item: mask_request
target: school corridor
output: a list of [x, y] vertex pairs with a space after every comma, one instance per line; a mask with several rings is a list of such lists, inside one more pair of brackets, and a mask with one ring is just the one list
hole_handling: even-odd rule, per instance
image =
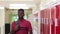
[[34, 34], [60, 34], [60, 0], [0, 0], [0, 34], [9, 34], [10, 32], [11, 27], [10, 29], [10, 27], [13, 21], [17, 21], [18, 19], [18, 9], [24, 9], [24, 15], [25, 13], [24, 18], [25, 19], [27, 20], [30, 21], [32, 27], [33, 33]]

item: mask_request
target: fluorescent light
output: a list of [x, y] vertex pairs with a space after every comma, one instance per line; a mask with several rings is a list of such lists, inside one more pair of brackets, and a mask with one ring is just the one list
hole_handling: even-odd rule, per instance
[[18, 9], [22, 8], [23, 9], [27, 9], [31, 8], [35, 6], [35, 4], [10, 4], [9, 7], [9, 9]]
[[26, 6], [26, 4], [10, 4], [10, 6]]
[[30, 9], [27, 7], [9, 7], [9, 9]]
[[25, 4], [10, 4], [9, 7], [9, 9], [18, 9], [22, 8], [23, 9], [29, 9], [29, 7]]

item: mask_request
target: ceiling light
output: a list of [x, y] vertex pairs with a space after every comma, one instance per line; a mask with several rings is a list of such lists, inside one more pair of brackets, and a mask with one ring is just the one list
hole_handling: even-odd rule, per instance
[[23, 9], [29, 9], [29, 7], [25, 4], [10, 4], [9, 7], [9, 9], [18, 9], [22, 8]]

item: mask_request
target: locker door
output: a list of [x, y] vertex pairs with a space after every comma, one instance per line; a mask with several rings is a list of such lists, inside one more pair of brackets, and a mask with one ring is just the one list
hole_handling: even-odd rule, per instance
[[57, 20], [56, 15], [56, 7], [52, 7], [51, 10], [51, 15], [52, 21], [51, 30], [51, 34], [56, 34], [56, 18]]
[[41, 25], [40, 23], [41, 27], [40, 31], [41, 29], [41, 34], [45, 33], [42, 31], [44, 31], [44, 27], [43, 22], [44, 24], [44, 17], [43, 19], [44, 15], [43, 10], [40, 12], [41, 16], [40, 14], [41, 20]]
[[50, 13], [50, 8], [47, 8], [47, 15], [48, 21], [47, 28], [48, 32], [46, 33], [50, 34], [50, 17], [51, 11]]
[[58, 18], [58, 21], [56, 29], [56, 34], [60, 34], [60, 4], [56, 6], [56, 18]]

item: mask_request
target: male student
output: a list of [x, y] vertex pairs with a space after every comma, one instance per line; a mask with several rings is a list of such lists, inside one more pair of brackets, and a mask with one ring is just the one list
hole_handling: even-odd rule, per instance
[[12, 23], [11, 30], [11, 34], [33, 34], [32, 31], [32, 27], [29, 21], [28, 21], [23, 18], [24, 16], [24, 10], [23, 9], [19, 9], [18, 12], [18, 20], [13, 22]]

